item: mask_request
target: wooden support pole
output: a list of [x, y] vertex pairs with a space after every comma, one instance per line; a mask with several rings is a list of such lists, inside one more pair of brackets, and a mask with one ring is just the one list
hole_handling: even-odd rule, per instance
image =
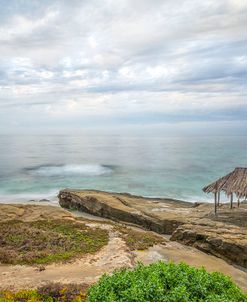
[[214, 195], [215, 199], [215, 215], [217, 215], [217, 192], [214, 193], [215, 197]]
[[232, 210], [233, 206], [233, 193], [231, 193], [230, 198], [230, 207]]
[[217, 201], [219, 207], [220, 204], [220, 191], [218, 191], [218, 200]]
[[240, 198], [238, 196], [238, 202], [237, 203], [239, 208], [240, 204]]

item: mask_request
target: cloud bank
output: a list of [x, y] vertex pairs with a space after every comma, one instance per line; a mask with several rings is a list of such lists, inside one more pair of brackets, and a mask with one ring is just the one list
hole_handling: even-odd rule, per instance
[[92, 127], [142, 125], [146, 127], [161, 124], [195, 124], [199, 123], [228, 125], [237, 125], [235, 130], [244, 133], [247, 128], [247, 2], [243, 0], [207, 0], [203, 1], [191, 0], [176, 1], [172, 0], [118, 0], [90, 0], [36, 1], [0, 0], [0, 116], [2, 132], [9, 128], [68, 127]]

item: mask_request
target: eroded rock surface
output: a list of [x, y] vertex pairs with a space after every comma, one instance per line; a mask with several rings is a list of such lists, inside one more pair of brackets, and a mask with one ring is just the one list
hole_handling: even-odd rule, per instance
[[68, 190], [62, 190], [59, 194], [59, 202], [62, 207], [80, 210], [95, 215], [119, 221], [135, 224], [158, 233], [172, 235], [170, 239], [178, 241], [184, 244], [193, 246], [203, 251], [214, 255], [241, 266], [247, 269], [247, 205], [243, 204], [240, 208], [229, 209], [228, 205], [225, 205], [220, 208], [217, 218], [213, 215], [213, 204], [194, 204], [176, 200], [166, 199], [145, 198], [128, 194], [111, 193], [89, 190]]
[[203, 251], [233, 262], [243, 267], [247, 268], [247, 233], [246, 229], [238, 227], [238, 226], [205, 220], [201, 220], [195, 223], [185, 224], [180, 226], [176, 229], [172, 235], [171, 240], [178, 241], [184, 244], [192, 246], [197, 248]]

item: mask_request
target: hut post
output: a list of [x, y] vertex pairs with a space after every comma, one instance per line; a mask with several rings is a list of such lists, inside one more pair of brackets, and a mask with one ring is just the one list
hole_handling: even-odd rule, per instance
[[227, 196], [227, 198], [230, 198], [230, 209], [233, 209], [234, 195], [235, 194], [237, 199], [236, 200], [238, 207], [240, 206], [241, 202], [240, 198], [245, 198], [245, 201], [247, 201], [247, 167], [243, 168], [244, 167], [238, 167], [234, 169], [234, 170], [223, 177], [220, 178], [216, 181], [203, 188], [204, 193], [211, 193], [215, 195], [214, 197], [215, 205], [215, 215], [217, 212], [217, 207], [219, 206], [220, 202], [220, 191], [224, 191]]
[[218, 191], [218, 198], [217, 203], [219, 207], [220, 204], [220, 191]]
[[217, 214], [217, 191], [215, 191], [214, 196], [215, 194], [214, 198], [215, 196], [214, 200], [215, 198], [215, 212], [214, 210], [216, 216]]
[[233, 193], [231, 193], [230, 198], [230, 207], [232, 210], [233, 206]]

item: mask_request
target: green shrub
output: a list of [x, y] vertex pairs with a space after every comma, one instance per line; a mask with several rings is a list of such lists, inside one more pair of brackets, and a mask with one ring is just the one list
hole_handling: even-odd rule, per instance
[[123, 269], [115, 272], [111, 275], [103, 275], [97, 284], [93, 285], [89, 290], [88, 295], [88, 302], [162, 302], [247, 302], [247, 296], [232, 282], [230, 278], [216, 272], [212, 273], [207, 273], [204, 268], [198, 269], [194, 268], [182, 263], [177, 265], [172, 263], [166, 264], [163, 262], [159, 262], [146, 266], [140, 264], [133, 270]]
[[220, 273], [207, 273], [204, 268], [198, 269], [194, 268], [182, 263], [178, 265], [172, 263], [168, 264], [160, 262], [146, 266], [140, 264], [133, 270], [123, 269], [115, 272], [111, 275], [104, 275], [97, 284], [93, 285], [87, 292], [88, 285], [50, 283], [35, 290], [22, 290], [15, 293], [7, 291], [0, 291], [0, 302], [99, 302], [247, 302], [247, 296], [227, 277]]

